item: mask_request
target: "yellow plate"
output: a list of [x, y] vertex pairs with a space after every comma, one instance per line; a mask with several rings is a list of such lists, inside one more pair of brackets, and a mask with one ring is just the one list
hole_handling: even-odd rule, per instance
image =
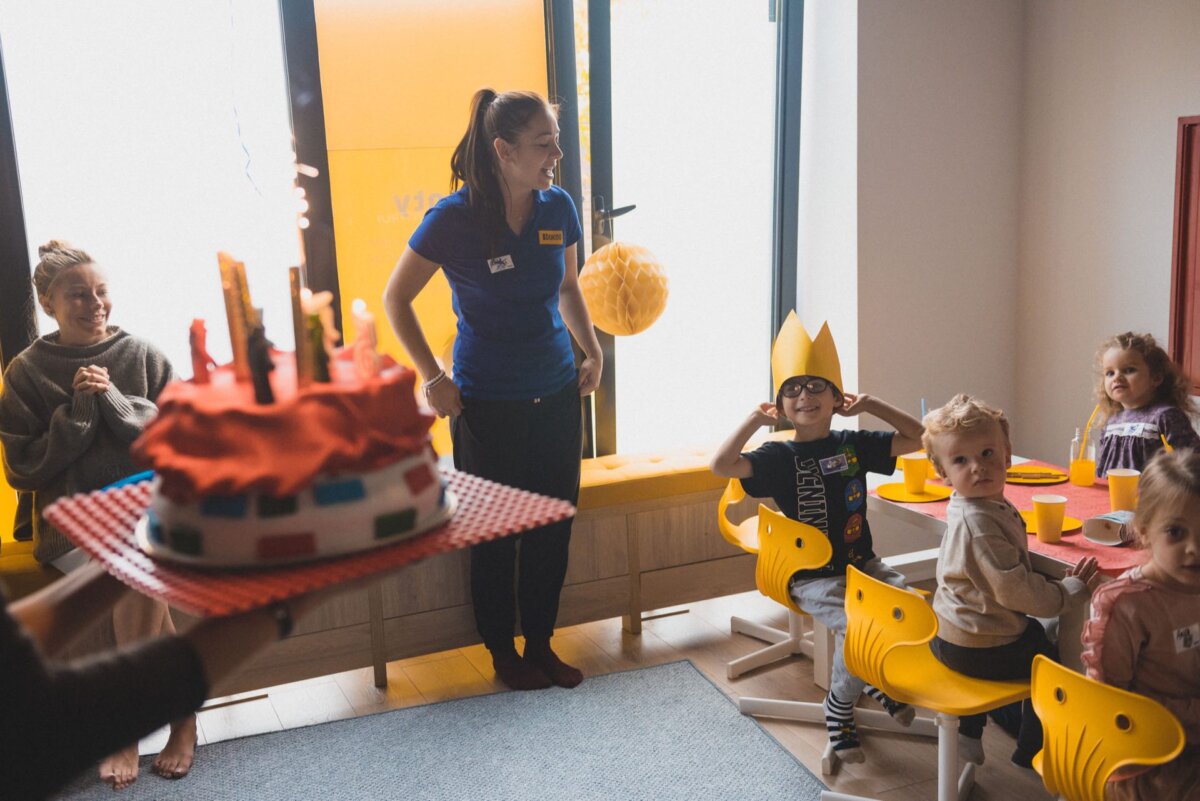
[[925, 492], [918, 494], [908, 493], [903, 482], [895, 482], [879, 486], [876, 491], [879, 496], [892, 501], [907, 503], [919, 503], [945, 500], [952, 494], [952, 488], [944, 486], [926, 483]]
[[[1082, 520], [1069, 516], [1064, 516], [1062, 531], [1063, 535], [1069, 533], [1079, 530], [1082, 526]], [[1020, 513], [1025, 522], [1027, 534], [1036, 534], [1036, 526], [1033, 510], [1022, 510]]]
[[[1026, 485], [1050, 485], [1063, 483], [1068, 480], [1068, 474], [1060, 470], [1050, 467], [1034, 465], [1014, 465], [1008, 469], [1007, 483]], [[1014, 473], [1025, 473], [1034, 474], [1038, 477], [1025, 477], [1013, 476]], [[1039, 474], [1053, 474], [1052, 477], [1044, 477]]]

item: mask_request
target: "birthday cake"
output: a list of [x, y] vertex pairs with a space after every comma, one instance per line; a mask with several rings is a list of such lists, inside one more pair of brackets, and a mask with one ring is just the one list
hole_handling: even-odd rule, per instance
[[452, 515], [454, 500], [444, 488], [428, 433], [434, 416], [415, 404], [413, 371], [381, 355], [375, 375], [362, 376], [351, 369], [331, 370], [332, 381], [298, 384], [293, 354], [271, 351], [271, 403], [256, 402], [255, 387], [237, 379], [232, 364], [206, 373], [207, 382], [183, 381], [171, 383], [158, 398], [159, 414], [133, 445], [134, 458], [155, 471], [150, 506], [137, 528], [138, 543], [150, 555], [197, 565], [224, 566], [264, 566], [342, 555], [396, 542], [435, 527]]

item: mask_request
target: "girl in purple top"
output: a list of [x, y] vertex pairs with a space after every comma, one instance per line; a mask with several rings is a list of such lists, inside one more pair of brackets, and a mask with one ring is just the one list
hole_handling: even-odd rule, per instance
[[1100, 371], [1097, 383], [1097, 396], [1103, 413], [1096, 475], [1103, 477], [1112, 468], [1143, 469], [1153, 455], [1162, 450], [1164, 441], [1174, 449], [1200, 447], [1200, 440], [1190, 421], [1197, 412], [1191, 401], [1191, 381], [1149, 334], [1126, 332], [1107, 339], [1098, 350], [1096, 358]]

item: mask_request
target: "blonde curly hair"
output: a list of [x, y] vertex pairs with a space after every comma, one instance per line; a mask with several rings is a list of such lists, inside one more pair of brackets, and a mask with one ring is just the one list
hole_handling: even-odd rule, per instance
[[922, 421], [924, 428], [921, 440], [927, 456], [934, 465], [940, 475], [944, 477], [945, 473], [932, 445], [934, 437], [941, 434], [962, 432], [990, 422], [999, 423], [1006, 445], [1011, 452], [1010, 430], [1009, 422], [1004, 412], [991, 406], [985, 402], [961, 392], [943, 406], [926, 414]]
[[1103, 357], [1110, 349], [1133, 350], [1142, 356], [1153, 378], [1162, 378], [1152, 402], [1169, 404], [1193, 418], [1197, 417], [1197, 410], [1191, 399], [1191, 380], [1158, 344], [1153, 336], [1147, 333], [1124, 332], [1105, 339], [1095, 354], [1096, 380], [1096, 395], [1104, 420], [1122, 410], [1122, 406], [1107, 395], [1104, 384]]

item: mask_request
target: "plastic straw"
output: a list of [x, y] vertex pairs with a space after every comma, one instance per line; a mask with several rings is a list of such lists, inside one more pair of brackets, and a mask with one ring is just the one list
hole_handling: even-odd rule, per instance
[[1160, 433], [1160, 438], [1164, 447], [1164, 448], [1167, 453], [1173, 452], [1174, 448], [1168, 443], [1164, 435]]
[[1099, 402], [1095, 407], [1084, 429], [1081, 442], [1080, 449], [1081, 459], [1083, 454], [1086, 454], [1086, 446], [1088, 438], [1088, 434], [1091, 426], [1100, 408]]

